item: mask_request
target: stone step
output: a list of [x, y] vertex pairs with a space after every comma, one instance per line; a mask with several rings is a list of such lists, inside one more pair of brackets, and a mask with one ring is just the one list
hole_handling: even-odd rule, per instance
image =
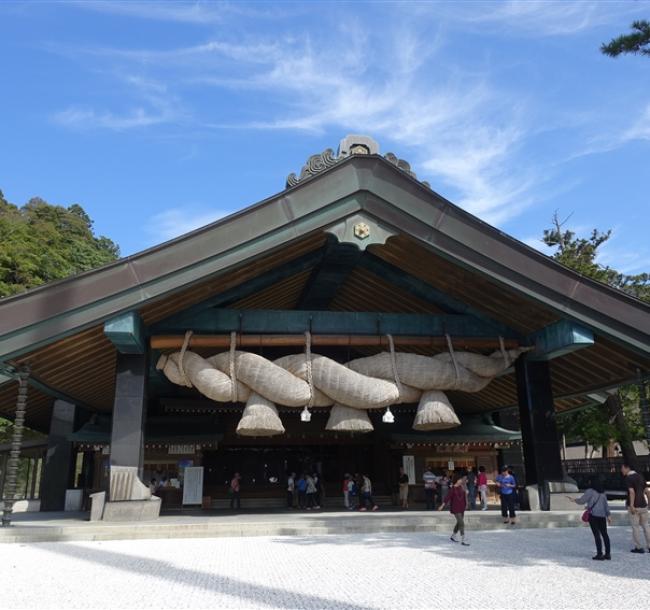
[[[282, 497], [250, 498], [242, 497], [241, 500], [242, 507], [254, 509], [286, 508], [286, 498]], [[214, 510], [224, 509], [228, 509], [230, 505], [230, 497], [225, 498], [213, 498], [211, 506]], [[324, 506], [340, 508], [343, 503], [343, 497], [327, 497], [323, 499], [324, 501]], [[384, 507], [393, 506], [393, 500], [391, 496], [374, 496], [373, 499], [377, 505]], [[293, 503], [297, 502], [296, 498]]]
[[[8, 528], [0, 528], [0, 542], [8, 543], [12, 542], [27, 543], [52, 541], [107, 540], [168, 538], [207, 538], [253, 536], [301, 536], [343, 534], [369, 534], [395, 532], [447, 532], [453, 524], [452, 516], [445, 512], [427, 512], [421, 511], [388, 513], [380, 511], [372, 513], [326, 512], [321, 513], [287, 512], [277, 514], [238, 514], [181, 516], [164, 516], [155, 521], [134, 523], [104, 523], [70, 519], [22, 521]], [[517, 526], [504, 525], [498, 511], [466, 512], [466, 526], [469, 531], [520, 528], [546, 528], [577, 527], [585, 525], [580, 520], [581, 511], [531, 512], [520, 513]], [[618, 511], [613, 514], [614, 525], [628, 525], [628, 520], [626, 512]]]

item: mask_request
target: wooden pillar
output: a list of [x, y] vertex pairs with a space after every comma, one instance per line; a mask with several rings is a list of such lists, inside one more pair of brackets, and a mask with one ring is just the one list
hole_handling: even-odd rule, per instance
[[74, 404], [61, 400], [55, 400], [53, 408], [48, 439], [48, 446], [43, 471], [43, 479], [41, 489], [41, 511], [64, 511], [66, 490], [71, 486], [71, 481], [74, 465], [74, 457], [73, 444], [69, 439], [69, 435], [73, 433], [75, 424], [77, 410]]
[[540, 507], [544, 510], [550, 510], [550, 501], [547, 482], [552, 481], [560, 481], [564, 479], [556, 422], [549, 363], [545, 361], [531, 361], [523, 357], [516, 362], [516, 377], [526, 479], [526, 485], [537, 484], [539, 491]]
[[3, 512], [1, 522], [2, 526], [6, 527], [11, 525], [11, 517], [15, 496], [20, 452], [22, 441], [27, 402], [27, 384], [30, 372], [28, 368], [23, 368], [18, 373], [18, 380], [19, 384], [11, 447], [4, 484], [3, 494], [4, 498], [3, 505]]
[[135, 354], [117, 353], [117, 360], [114, 405], [112, 420], [110, 466], [129, 466], [138, 468], [138, 476], [142, 479], [143, 469], [144, 447], [144, 429], [146, 409], [147, 361], [146, 354]]

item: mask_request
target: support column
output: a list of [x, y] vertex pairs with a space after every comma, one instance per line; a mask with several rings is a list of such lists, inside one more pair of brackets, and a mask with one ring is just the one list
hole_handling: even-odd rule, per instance
[[22, 441], [27, 402], [27, 384], [30, 372], [29, 368], [22, 368], [18, 374], [18, 380], [19, 384], [11, 447], [8, 461], [7, 462], [7, 471], [5, 476], [3, 494], [4, 499], [3, 503], [2, 526], [6, 527], [11, 525], [11, 517], [15, 496], [19, 459]]
[[138, 475], [142, 480], [144, 453], [144, 429], [146, 406], [147, 362], [146, 354], [131, 354], [117, 353], [115, 395], [112, 422], [110, 462], [111, 466], [129, 466], [138, 468]]
[[74, 430], [77, 409], [74, 404], [58, 399], [54, 401], [48, 439], [48, 445], [43, 470], [43, 480], [41, 488], [41, 511], [64, 511], [66, 490], [71, 486], [71, 480], [74, 464], [74, 458], [73, 443], [69, 440], [69, 436]]
[[527, 485], [538, 484], [540, 505], [543, 510], [550, 510], [550, 500], [547, 483], [551, 481], [561, 481], [564, 477], [557, 430], [549, 363], [545, 361], [530, 361], [523, 357], [516, 362], [516, 376], [525, 470]]

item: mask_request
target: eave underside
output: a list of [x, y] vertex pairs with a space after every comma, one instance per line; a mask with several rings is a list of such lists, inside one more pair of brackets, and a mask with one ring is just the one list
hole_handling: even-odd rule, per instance
[[[559, 313], [485, 276], [462, 267], [436, 254], [408, 236], [398, 235], [382, 245], [371, 245], [359, 258], [358, 264], [340, 274], [340, 283], [334, 292], [328, 284], [328, 310], [439, 314], [445, 311], [444, 305], [416, 294], [391, 280], [391, 270], [415, 282], [420, 282], [525, 336], [562, 318]], [[215, 298], [221, 307], [236, 309], [298, 309], [306, 294], [313, 299], [315, 275], [321, 272], [332, 237], [318, 231], [304, 236], [287, 245], [190, 286], [182, 287], [140, 308], [139, 312], [145, 325], [150, 326], [188, 308]], [[29, 363], [34, 377], [41, 383], [98, 412], [111, 412], [113, 400], [116, 349], [104, 334], [102, 322], [11, 361], [14, 366]], [[586, 394], [602, 388], [613, 387], [634, 378], [637, 369], [650, 370], [650, 360], [596, 333], [594, 345], [552, 360], [551, 369], [557, 410], [573, 409], [588, 404]], [[474, 394], [449, 392], [450, 399], [460, 413], [481, 413], [515, 406], [517, 401], [515, 379], [512, 373], [496, 379], [482, 391]], [[39, 390], [30, 389], [27, 424], [43, 431], [48, 428], [52, 398]], [[15, 406], [16, 382], [0, 385], [0, 414], [11, 417]], [[375, 353], [373, 348], [363, 348], [344, 354], [343, 358]], [[415, 353], [432, 354], [436, 350], [412, 348]], [[277, 279], [267, 286], [260, 282], [268, 277]], [[220, 295], [229, 297], [218, 301]]]

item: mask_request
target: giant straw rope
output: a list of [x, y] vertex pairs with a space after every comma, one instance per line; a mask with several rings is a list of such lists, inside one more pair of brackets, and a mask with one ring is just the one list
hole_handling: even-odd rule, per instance
[[249, 436], [271, 436], [285, 432], [275, 405], [302, 408], [332, 406], [326, 429], [331, 430], [367, 432], [373, 429], [366, 411], [385, 408], [395, 404], [419, 402], [413, 427], [418, 430], [432, 430], [458, 426], [460, 422], [443, 390], [478, 392], [488, 385], [493, 378], [507, 369], [526, 348], [506, 350], [501, 340], [501, 349], [488, 356], [467, 352], [455, 352], [448, 336], [448, 352], [430, 356], [395, 352], [392, 337], [388, 336], [390, 351], [352, 360], [344, 364], [311, 352], [311, 336], [306, 332], [306, 353], [285, 356], [271, 361], [260, 355], [235, 349], [235, 333], [231, 333], [231, 350], [205, 358], [187, 349], [192, 332], [188, 332], [181, 351], [160, 355], [157, 366], [172, 383], [188, 387], [194, 387], [207, 398], [220, 402], [246, 402], [236, 433]]

